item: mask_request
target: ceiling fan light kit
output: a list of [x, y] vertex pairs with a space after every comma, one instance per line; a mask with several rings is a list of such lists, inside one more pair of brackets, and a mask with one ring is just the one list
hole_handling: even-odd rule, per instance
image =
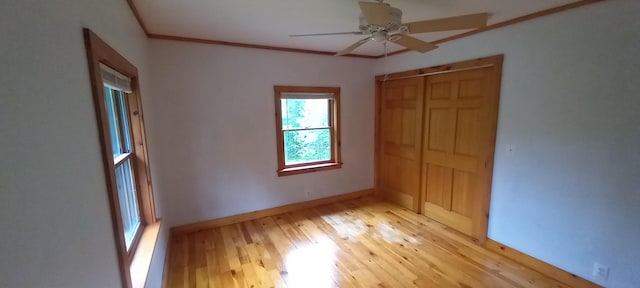
[[426, 20], [408, 23], [402, 23], [402, 11], [386, 3], [378, 2], [359, 2], [359, 6], [362, 12], [359, 18], [359, 31], [347, 32], [311, 34], [289, 35], [290, 37], [311, 36], [346, 35], [370, 35], [366, 38], [362, 39], [334, 55], [339, 56], [348, 54], [369, 41], [380, 42], [384, 42], [389, 41], [415, 51], [424, 53], [438, 47], [435, 45], [407, 35], [408, 34], [434, 32], [454, 30], [483, 28], [487, 25], [488, 13], [481, 13], [436, 19]]
[[382, 30], [374, 32], [369, 39], [376, 42], [382, 42], [386, 40], [387, 38], [387, 32], [383, 30]]

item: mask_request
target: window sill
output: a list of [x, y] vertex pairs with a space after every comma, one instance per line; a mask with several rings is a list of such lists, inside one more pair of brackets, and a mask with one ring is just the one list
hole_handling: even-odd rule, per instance
[[342, 163], [322, 163], [324, 164], [319, 164], [304, 166], [288, 168], [278, 170], [278, 176], [284, 176], [300, 174], [305, 173], [310, 173], [312, 172], [328, 170], [341, 168]]
[[146, 226], [142, 233], [141, 238], [130, 265], [130, 271], [132, 288], [143, 288], [145, 284], [150, 267], [152, 258], [155, 248], [160, 228], [161, 222], [159, 219], [156, 223]]

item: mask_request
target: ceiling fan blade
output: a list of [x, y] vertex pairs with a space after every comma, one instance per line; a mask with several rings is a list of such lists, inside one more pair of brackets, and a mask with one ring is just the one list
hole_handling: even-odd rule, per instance
[[335, 56], [340, 56], [348, 54], [357, 48], [366, 43], [371, 40], [370, 39], [369, 37], [361, 40], [360, 40], [347, 48], [335, 54]]
[[391, 9], [389, 4], [382, 3], [364, 2], [358, 2], [362, 12], [362, 16], [363, 16], [367, 23], [380, 26], [386, 27], [388, 24], [390, 11]]
[[389, 40], [402, 46], [406, 47], [406, 48], [424, 53], [437, 48], [434, 44], [423, 41], [416, 38], [405, 35], [395, 35]]
[[479, 13], [477, 14], [472, 14], [452, 17], [428, 20], [414, 22], [403, 24], [408, 27], [409, 33], [419, 33], [443, 31], [479, 28], [487, 26], [488, 13]]
[[317, 36], [336, 35], [363, 35], [363, 33], [359, 31], [355, 31], [353, 32], [345, 32], [327, 33], [323, 33], [309, 34], [305, 34], [287, 35], [290, 37], [296, 37], [313, 36]]

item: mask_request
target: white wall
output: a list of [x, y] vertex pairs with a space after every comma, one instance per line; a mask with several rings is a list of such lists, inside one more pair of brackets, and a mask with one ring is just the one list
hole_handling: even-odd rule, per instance
[[[0, 13], [0, 146], [3, 155], [0, 176], [0, 287], [116, 287], [120, 285], [98, 138], [81, 28], [88, 26], [137, 66], [140, 72], [158, 213], [165, 221], [146, 287], [159, 287], [168, 226], [194, 222], [373, 187], [373, 75], [430, 66], [501, 53], [505, 55], [489, 237], [590, 280], [593, 260], [611, 266], [610, 281], [600, 283], [613, 287], [629, 287], [640, 282], [640, 275], [635, 273], [640, 263], [640, 224], [640, 152], [639, 98], [640, 52], [640, 2], [632, 0], [607, 1], [451, 42], [428, 54], [407, 53], [376, 61], [162, 41], [146, 40], [125, 1], [28, 1], [4, 2]], [[275, 129], [272, 86], [277, 85], [341, 85], [344, 165], [342, 169], [276, 178]], [[506, 144], [516, 147], [513, 156], [504, 153]]]
[[[376, 62], [375, 73], [379, 74], [432, 66], [497, 54], [505, 54], [494, 172], [489, 233], [490, 238], [590, 280], [592, 263], [596, 261], [611, 267], [609, 281], [596, 281], [608, 287], [636, 287], [640, 281], [640, 187], [640, 55], [640, 0], [619, 0], [594, 4], [451, 42], [428, 54], [406, 53]], [[507, 144], [516, 147], [512, 156], [505, 153]]]
[[[371, 60], [259, 50], [253, 49], [156, 40], [150, 40], [150, 66], [152, 74], [153, 114], [153, 136], [162, 154], [152, 159], [157, 168], [154, 185], [166, 192], [163, 201], [168, 204], [164, 215], [171, 225], [185, 224], [350, 192], [373, 187], [374, 87]], [[342, 153], [344, 166], [340, 169], [277, 178], [274, 98], [273, 85], [341, 86]]]
[[[36, 287], [120, 287], [120, 278], [106, 189], [82, 31], [82, 26], [90, 28], [139, 68], [144, 104], [148, 106], [147, 40], [125, 1], [77, 0], [43, 1], [20, 1], [3, 1], [0, 16], [0, 148], [2, 155], [0, 171], [0, 286], [8, 288]], [[159, 277], [157, 266], [152, 272]], [[153, 259], [156, 264], [164, 259]], [[163, 258], [163, 247], [158, 246], [161, 253]]]

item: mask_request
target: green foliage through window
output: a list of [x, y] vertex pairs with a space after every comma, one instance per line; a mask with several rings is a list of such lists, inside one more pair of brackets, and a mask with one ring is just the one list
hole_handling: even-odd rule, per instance
[[330, 109], [333, 100], [329, 99], [281, 99], [282, 115], [282, 127], [284, 135], [285, 164], [290, 165], [331, 160], [332, 152], [331, 144]]

